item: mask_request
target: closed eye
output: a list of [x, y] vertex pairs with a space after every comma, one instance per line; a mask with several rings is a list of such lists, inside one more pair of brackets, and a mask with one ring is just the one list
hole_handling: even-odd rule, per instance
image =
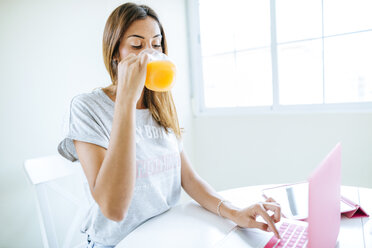
[[[142, 45], [137, 46], [133, 46], [132, 44], [132, 48], [137, 49], [141, 49], [142, 47]], [[162, 46], [160, 45], [153, 45], [154, 48], [159, 48]]]

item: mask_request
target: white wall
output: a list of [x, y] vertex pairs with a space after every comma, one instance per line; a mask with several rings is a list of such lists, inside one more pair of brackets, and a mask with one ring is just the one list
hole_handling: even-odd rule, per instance
[[199, 117], [194, 120], [195, 140], [195, 159], [200, 175], [218, 190], [261, 184], [298, 182], [306, 180], [311, 172], [321, 161], [338, 141], [342, 143], [342, 184], [355, 186], [372, 187], [372, 154], [371, 150], [372, 144], [372, 113], [327, 114], [269, 114], [242, 116], [218, 117]]
[[[41, 240], [36, 212], [34, 193], [24, 174], [22, 167], [24, 159], [55, 154], [57, 145], [61, 138], [61, 127], [62, 119], [70, 100], [74, 95], [91, 90], [96, 87], [109, 85], [109, 78], [102, 60], [101, 43], [104, 24], [111, 11], [123, 2], [103, 0], [85, 1], [10, 0], [0, 2], [0, 103], [1, 123], [0, 138], [0, 219], [2, 224], [0, 228], [0, 247], [41, 247]], [[372, 154], [369, 149], [372, 145], [372, 114], [314, 114], [292, 115], [259, 115], [220, 117], [192, 117], [189, 96], [189, 75], [187, 46], [185, 4], [184, 0], [150, 0], [141, 2], [152, 6], [159, 14], [167, 34], [170, 55], [178, 64], [178, 80], [173, 92], [181, 124], [186, 128], [185, 147], [196, 169], [203, 178], [218, 190], [256, 184], [291, 182], [305, 179], [336, 142], [343, 141], [343, 183], [347, 185], [356, 185], [372, 187], [370, 178], [372, 174]], [[182, 201], [189, 199], [183, 194]]]
[[[39, 226], [37, 218], [34, 192], [26, 178], [23, 171], [23, 163], [25, 159], [49, 155], [57, 153], [57, 146], [62, 137], [61, 132], [62, 119], [72, 97], [79, 93], [90, 92], [93, 88], [108, 85], [110, 80], [103, 63], [102, 54], [102, 36], [105, 23], [110, 13], [125, 1], [81, 0], [77, 1], [37, 0], [33, 1], [13, 0], [11, 1], [0, 1], [0, 80], [1, 84], [0, 99], [1, 126], [0, 135], [0, 199], [0, 247], [42, 247]], [[180, 123], [186, 130], [184, 146], [193, 160], [192, 137], [192, 119], [190, 111], [187, 44], [185, 14], [185, 5], [183, 0], [154, 0], [152, 1], [142, 1], [157, 11], [166, 31], [170, 55], [178, 65], [178, 80], [173, 90], [175, 102], [179, 115]], [[182, 199], [187, 199], [184, 194]]]

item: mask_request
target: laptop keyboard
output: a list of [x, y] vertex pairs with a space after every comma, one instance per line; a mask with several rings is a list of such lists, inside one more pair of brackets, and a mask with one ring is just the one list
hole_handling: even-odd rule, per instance
[[277, 239], [274, 235], [271, 239], [266, 245], [264, 248], [280, 248], [285, 247], [292, 248], [299, 248], [306, 247], [307, 243], [307, 227], [302, 226], [291, 223], [283, 222], [279, 228], [278, 230], [280, 235], [282, 239]]

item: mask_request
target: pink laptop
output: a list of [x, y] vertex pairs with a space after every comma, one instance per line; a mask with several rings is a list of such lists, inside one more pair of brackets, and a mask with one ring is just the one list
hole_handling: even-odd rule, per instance
[[264, 232], [258, 229], [242, 228], [237, 226], [222, 240], [213, 247], [218, 248], [245, 248], [252, 247], [271, 248], [292, 247], [327, 248], [336, 247], [338, 235], [340, 227], [340, 196], [341, 174], [341, 144], [339, 143], [333, 149], [313, 172], [308, 180], [308, 215], [307, 222], [283, 218], [276, 226], [282, 238], [280, 241], [271, 233]]

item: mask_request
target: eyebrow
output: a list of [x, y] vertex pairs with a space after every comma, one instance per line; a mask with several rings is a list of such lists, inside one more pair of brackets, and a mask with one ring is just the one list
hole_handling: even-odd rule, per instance
[[[144, 37], [139, 35], [134, 34], [132, 35], [127, 36], [127, 38], [132, 37], [137, 37], [142, 39], [146, 39]], [[160, 34], [158, 34], [153, 37], [154, 38], [163, 36]]]

